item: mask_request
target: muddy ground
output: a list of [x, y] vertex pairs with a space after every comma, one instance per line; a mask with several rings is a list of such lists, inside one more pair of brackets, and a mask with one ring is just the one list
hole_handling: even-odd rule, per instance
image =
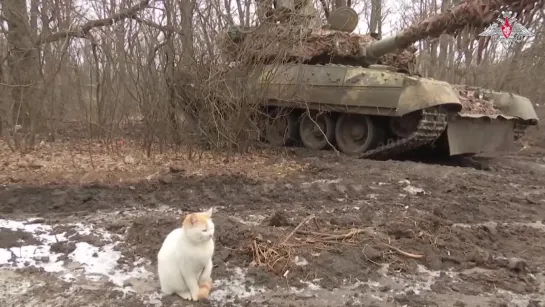
[[[125, 168], [93, 173], [92, 180], [81, 181], [91, 173], [80, 168], [70, 176], [28, 163], [7, 174], [9, 162], [4, 162], [5, 172], [0, 190], [0, 306], [393, 306], [545, 306], [545, 136], [536, 130], [523, 140], [525, 148], [513, 156], [477, 159], [481, 169], [404, 161], [353, 160], [328, 151], [313, 156], [304, 148], [260, 155], [259, 162], [223, 160], [212, 168], [198, 167], [180, 158], [146, 169], [150, 175], [140, 179], [143, 168], [132, 167], [132, 159], [123, 158]], [[195, 304], [173, 297], [161, 298], [155, 273], [156, 256], [165, 234], [179, 226], [182, 215], [215, 206], [216, 244], [213, 292], [209, 301]], [[99, 180], [118, 173], [124, 173], [118, 180]], [[131, 175], [131, 168], [138, 169], [140, 175]]]

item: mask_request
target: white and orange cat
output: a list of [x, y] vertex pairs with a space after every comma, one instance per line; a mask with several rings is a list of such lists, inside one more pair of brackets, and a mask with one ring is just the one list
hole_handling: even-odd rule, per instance
[[184, 299], [195, 301], [202, 299], [207, 298], [210, 292], [212, 285], [211, 272], [212, 274], [212, 259], [214, 251], [214, 243], [213, 239], [214, 231], [214, 225], [211, 218], [213, 211], [211, 207], [208, 211], [188, 214], [182, 222], [182, 227], [174, 230], [167, 235], [158, 254], [158, 274], [162, 293], [166, 295], [170, 295], [175, 293]]

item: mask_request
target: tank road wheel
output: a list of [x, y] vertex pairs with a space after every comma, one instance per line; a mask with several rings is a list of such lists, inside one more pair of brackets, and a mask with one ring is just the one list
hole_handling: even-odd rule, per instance
[[333, 140], [335, 126], [334, 121], [330, 115], [326, 113], [317, 114], [313, 111], [310, 115], [307, 111], [302, 117], [299, 126], [299, 133], [301, 141], [306, 148], [317, 150], [325, 149]]
[[268, 142], [275, 147], [288, 146], [292, 145], [298, 138], [297, 119], [297, 115], [293, 112], [289, 112], [282, 110], [278, 108], [274, 108], [268, 112], [269, 117], [268, 118], [265, 129], [265, 137]]
[[370, 117], [368, 116], [356, 114], [342, 114], [337, 121], [335, 129], [335, 136], [338, 149], [348, 155], [357, 156], [374, 147], [379, 140], [377, 128]]

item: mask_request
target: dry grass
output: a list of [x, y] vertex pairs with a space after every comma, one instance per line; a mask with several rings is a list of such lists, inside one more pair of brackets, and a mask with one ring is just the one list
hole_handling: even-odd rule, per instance
[[265, 267], [269, 272], [273, 272], [279, 275], [287, 274], [290, 267], [295, 264], [297, 258], [303, 251], [311, 253], [322, 250], [329, 250], [336, 249], [341, 244], [354, 246], [363, 241], [372, 241], [400, 255], [413, 259], [422, 259], [424, 255], [416, 254], [407, 252], [388, 243], [381, 242], [377, 235], [372, 229], [368, 228], [335, 229], [329, 232], [319, 231], [301, 230], [312, 221], [312, 225], [319, 229], [325, 228], [318, 225], [315, 216], [311, 214], [300, 222], [290, 233], [280, 240], [276, 242], [265, 241], [260, 239], [254, 239], [249, 246], [249, 251], [252, 256], [252, 261], [249, 266], [256, 267]]
[[199, 175], [242, 174], [251, 178], [263, 180], [270, 178], [280, 178], [301, 170], [307, 167], [285, 157], [279, 156], [277, 152], [266, 150], [255, 151], [244, 155], [223, 155], [211, 152], [204, 152], [193, 160], [188, 159], [188, 150], [182, 148], [178, 150], [168, 150], [161, 154], [155, 154], [149, 157], [141, 150], [138, 143], [131, 141], [117, 141], [114, 146], [97, 141], [85, 140], [77, 140], [68, 142], [41, 143], [36, 150], [23, 154], [11, 152], [6, 143], [0, 140], [0, 161], [0, 184], [13, 183], [23, 183], [46, 184], [51, 182], [85, 184], [96, 183], [120, 183], [137, 182], [143, 180], [156, 180], [162, 175], [171, 171], [182, 171], [187, 175]]

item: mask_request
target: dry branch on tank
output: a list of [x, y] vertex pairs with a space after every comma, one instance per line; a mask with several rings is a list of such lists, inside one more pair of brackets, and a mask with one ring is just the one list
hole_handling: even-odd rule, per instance
[[224, 33], [221, 37], [219, 41], [220, 48], [224, 51], [226, 56], [236, 56], [247, 53], [254, 55], [259, 58], [264, 58], [280, 56], [285, 56], [299, 58], [302, 60], [308, 60], [314, 57], [326, 54], [333, 56], [361, 56], [361, 46], [362, 46], [374, 40], [371, 36], [349, 33], [338, 31], [297, 27], [281, 24], [264, 24], [258, 27], [242, 29], [237, 33], [238, 37], [230, 37], [228, 33]]
[[461, 113], [469, 114], [473, 114], [494, 115], [501, 114], [501, 111], [496, 108], [491, 100], [490, 91], [481, 88], [464, 85], [452, 85], [457, 92], [459, 100], [462, 104], [462, 108]]
[[[334, 58], [346, 65], [365, 65], [365, 47], [377, 40], [370, 35], [365, 35], [332, 30], [304, 28], [281, 24], [265, 24], [255, 28], [241, 28], [237, 34], [231, 36], [226, 32], [221, 35], [218, 44], [225, 58], [230, 61], [235, 61], [242, 57], [249, 57], [254, 62], [261, 62], [270, 63], [278, 59], [302, 61], [318, 61], [323, 58], [325, 63]], [[416, 63], [415, 48], [408, 48], [382, 56], [379, 60], [379, 64], [388, 65], [405, 72], [412, 72]]]
[[[289, 22], [279, 24], [266, 22], [257, 27], [233, 27], [219, 36], [218, 44], [226, 61], [236, 61], [244, 57], [251, 62], [270, 63], [279, 59], [283, 61], [298, 61], [320, 63], [326, 63], [330, 62], [349, 65], [365, 65], [365, 50], [368, 45], [376, 40], [370, 35], [362, 35], [339, 31], [306, 27], [301, 25], [293, 24]], [[476, 31], [493, 22], [499, 15], [499, 9], [510, 9], [521, 19], [529, 19], [537, 7], [543, 6], [543, 0], [538, 1], [526, 0], [494, 0], [490, 1], [476, 0], [467, 0], [445, 12], [429, 17], [409, 27], [392, 38], [386, 38], [396, 40], [397, 50], [381, 56], [378, 63], [391, 66], [402, 72], [413, 73], [416, 62], [415, 49], [410, 46], [415, 42], [427, 38], [439, 37], [442, 33], [446, 33], [455, 35], [467, 27], [473, 27]]]

